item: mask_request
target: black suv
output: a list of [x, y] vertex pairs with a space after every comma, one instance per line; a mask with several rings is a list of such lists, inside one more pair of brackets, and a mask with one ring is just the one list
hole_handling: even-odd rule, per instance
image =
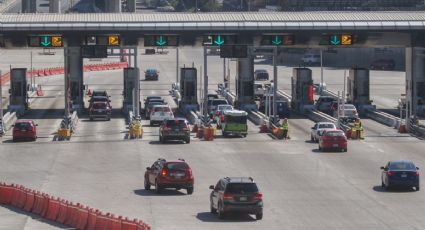
[[242, 177], [226, 177], [219, 180], [216, 186], [211, 185], [209, 188], [213, 190], [210, 195], [210, 207], [211, 213], [218, 213], [219, 218], [223, 219], [226, 213], [234, 212], [251, 214], [255, 214], [257, 220], [261, 220], [263, 217], [263, 196], [260, 192], [256, 184], [252, 178]]
[[168, 140], [180, 140], [185, 141], [188, 145], [190, 142], [190, 132], [189, 125], [187, 120], [183, 118], [176, 118], [168, 120], [164, 120], [160, 127], [159, 132], [159, 142], [164, 143]]

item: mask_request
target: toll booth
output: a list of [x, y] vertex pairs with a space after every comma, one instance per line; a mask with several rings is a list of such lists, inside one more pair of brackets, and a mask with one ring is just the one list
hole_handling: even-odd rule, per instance
[[126, 114], [130, 111], [134, 111], [136, 107], [135, 103], [137, 98], [135, 97], [140, 97], [139, 93], [136, 90], [137, 84], [139, 84], [138, 75], [139, 77], [139, 69], [137, 68], [124, 68], [123, 83], [124, 87], [123, 96], [123, 104], [122, 108], [124, 113]]
[[187, 67], [179, 69], [181, 70], [180, 79], [180, 87], [181, 99], [179, 103], [179, 108], [185, 112], [190, 111], [195, 111], [199, 110], [199, 107], [197, 95], [197, 69], [195, 68], [185, 68]]
[[293, 77], [291, 78], [292, 88], [292, 100], [291, 105], [293, 109], [300, 112], [300, 113], [304, 113], [305, 111], [312, 110], [314, 106], [313, 82], [312, 77], [312, 73], [311, 69], [307, 68], [293, 68]]
[[248, 58], [238, 58], [237, 72], [236, 85], [235, 83], [236, 89], [236, 107], [242, 110], [247, 110], [245, 111], [254, 110], [258, 110], [257, 105], [255, 102], [254, 83], [254, 61], [252, 55], [248, 55]]
[[370, 98], [369, 79], [369, 70], [364, 68], [353, 68], [349, 70], [349, 75], [347, 83], [347, 94], [348, 92], [347, 102], [355, 105], [358, 110], [362, 113], [367, 109], [374, 109], [374, 106], [372, 106]]
[[424, 116], [425, 114], [425, 82], [416, 82], [417, 101], [417, 111], [416, 109], [417, 115]]
[[28, 89], [26, 75], [27, 69], [25, 68], [15, 68], [11, 70], [10, 89], [9, 91], [10, 95], [10, 102], [8, 108], [10, 110], [16, 111], [19, 114], [23, 114], [28, 107], [28, 98], [27, 91]]

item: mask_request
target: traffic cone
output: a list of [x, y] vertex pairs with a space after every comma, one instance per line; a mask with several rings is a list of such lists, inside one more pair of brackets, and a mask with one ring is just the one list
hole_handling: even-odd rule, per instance
[[268, 132], [268, 128], [266, 123], [264, 121], [260, 127], [260, 133], [267, 133]]

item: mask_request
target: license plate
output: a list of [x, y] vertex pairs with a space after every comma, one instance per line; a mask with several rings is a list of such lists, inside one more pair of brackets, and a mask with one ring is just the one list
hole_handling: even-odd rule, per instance
[[174, 132], [179, 132], [179, 129], [175, 129]]
[[408, 176], [406, 174], [402, 174], [401, 176], [402, 178], [406, 178]]
[[239, 200], [242, 201], [247, 201], [247, 197], [240, 197]]
[[338, 147], [340, 145], [336, 144], [331, 145], [334, 147]]

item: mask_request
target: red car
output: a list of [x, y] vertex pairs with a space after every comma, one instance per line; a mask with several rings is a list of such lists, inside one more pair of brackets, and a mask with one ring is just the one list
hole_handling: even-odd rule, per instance
[[325, 130], [319, 141], [319, 150], [325, 151], [326, 150], [335, 149], [346, 152], [347, 150], [347, 139], [343, 131], [341, 130]]
[[194, 190], [194, 177], [191, 169], [189, 165], [182, 159], [175, 161], [168, 161], [161, 158], [155, 161], [151, 167], [147, 167], [144, 177], [144, 184], [145, 190], [150, 190], [151, 186], [155, 186], [156, 193], [161, 193], [163, 189], [168, 188], [175, 188], [176, 190], [185, 189], [187, 190], [187, 194], [192, 194]]
[[25, 140], [29, 139], [35, 141], [37, 138], [37, 130], [36, 126], [39, 126], [32, 120], [17, 120], [14, 125], [13, 128], [13, 141], [21, 140]]

